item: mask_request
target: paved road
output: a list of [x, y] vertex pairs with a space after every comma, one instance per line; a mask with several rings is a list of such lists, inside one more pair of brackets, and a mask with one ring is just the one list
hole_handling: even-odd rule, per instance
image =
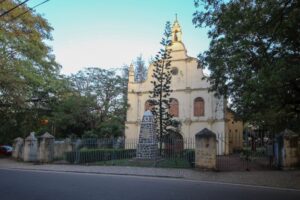
[[262, 187], [237, 185], [229, 184], [206, 182], [192, 181], [180, 179], [140, 177], [128, 176], [106, 175], [101, 175], [81, 173], [51, 172], [20, 170], [0, 170], [0, 200], [77, 200], [81, 199], [92, 200], [122, 200], [126, 199], [135, 200], [141, 200], [145, 199], [154, 200], [162, 199], [167, 200], [175, 200], [179, 199], [186, 200], [193, 199], [202, 200], [227, 199], [248, 200], [252, 199], [259, 200], [267, 200], [265, 199], [280, 200], [285, 199], [287, 200], [300, 199], [300, 191], [277, 189]]

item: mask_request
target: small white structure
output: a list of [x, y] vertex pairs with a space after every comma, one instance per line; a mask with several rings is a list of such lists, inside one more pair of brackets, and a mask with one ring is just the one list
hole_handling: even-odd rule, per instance
[[216, 144], [216, 134], [211, 131], [205, 128], [198, 133], [197, 133], [195, 137], [196, 141], [195, 158], [195, 167], [201, 169], [216, 170], [216, 155], [217, 151]]
[[34, 132], [31, 132], [29, 136], [25, 139], [24, 151], [23, 152], [24, 161], [27, 162], [32, 162], [37, 161], [38, 146], [38, 142]]
[[22, 156], [24, 143], [24, 139], [20, 137], [19, 137], [15, 139], [14, 138], [13, 149], [12, 157], [16, 159], [20, 159], [24, 158]]
[[[198, 67], [198, 60], [187, 55], [187, 51], [182, 41], [182, 31], [177, 19], [176, 19], [172, 28], [171, 63], [172, 74], [171, 87], [172, 91], [171, 96], [170, 113], [178, 120], [181, 122], [181, 133], [183, 138], [195, 138], [195, 134], [204, 128], [208, 128], [217, 134], [217, 139], [221, 138], [218, 143], [219, 147], [217, 152], [219, 155], [228, 153], [228, 142], [225, 136], [226, 129], [225, 110], [225, 103], [224, 99], [215, 97], [214, 93], [207, 92], [211, 85], [205, 80], [201, 80], [204, 76], [202, 69]], [[150, 94], [149, 92], [153, 90], [152, 77], [154, 67], [151, 63], [148, 69], [147, 79], [141, 83], [134, 82], [134, 67], [131, 65], [129, 73], [128, 92], [128, 101], [129, 107], [127, 113], [127, 117], [125, 134], [126, 140], [130, 140], [138, 138], [143, 114], [148, 108], [148, 102]]]
[[53, 136], [47, 132], [40, 137], [41, 139], [39, 146], [39, 149], [38, 158], [40, 162], [49, 162], [53, 161], [54, 155], [54, 136]]

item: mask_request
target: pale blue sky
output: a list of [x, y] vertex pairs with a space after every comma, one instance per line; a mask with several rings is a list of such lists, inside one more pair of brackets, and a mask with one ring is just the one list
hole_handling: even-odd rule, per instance
[[[108, 68], [119, 67], [125, 64], [130, 64], [141, 53], [146, 61], [156, 54], [161, 47], [159, 43], [162, 37], [166, 21], [174, 22], [176, 12], [183, 31], [183, 41], [188, 51], [188, 55], [195, 57], [208, 48], [209, 42], [206, 34], [207, 30], [195, 28], [192, 22], [192, 15], [195, 10], [192, 0], [50, 0], [50, 1], [36, 8], [36, 11], [44, 16], [54, 28], [53, 35], [54, 40], [49, 44], [52, 46], [58, 62], [63, 66], [62, 71], [64, 74], [74, 73], [85, 67], [95, 67]], [[44, 0], [30, 0], [28, 6], [34, 6]]]

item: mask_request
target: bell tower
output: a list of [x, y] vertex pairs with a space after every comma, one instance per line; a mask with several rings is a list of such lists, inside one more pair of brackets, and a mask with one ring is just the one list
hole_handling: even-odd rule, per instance
[[177, 18], [177, 14], [175, 15], [176, 17], [172, 27], [172, 40], [173, 44], [175, 42], [182, 42], [182, 33], [180, 25]]
[[176, 17], [172, 27], [172, 36], [171, 34], [172, 40], [172, 44], [170, 47], [172, 51], [171, 50], [171, 55], [172, 59], [185, 59], [189, 56], [187, 56], [187, 52], [185, 46], [182, 41], [182, 30], [177, 18], [177, 14], [175, 15]]

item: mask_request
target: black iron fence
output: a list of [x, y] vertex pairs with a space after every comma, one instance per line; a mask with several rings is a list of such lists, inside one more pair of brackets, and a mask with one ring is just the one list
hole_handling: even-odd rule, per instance
[[[136, 148], [138, 143], [138, 139], [126, 139], [122, 138], [114, 139], [99, 139], [91, 138], [76, 141], [75, 150], [65, 153], [65, 160], [70, 163], [75, 164], [109, 165], [128, 166], [162, 167], [173, 168], [193, 168], [195, 165], [195, 139], [193, 138], [174, 139], [170, 138], [165, 139], [162, 141], [162, 149], [155, 160], [142, 161], [136, 158]], [[256, 170], [263, 170], [273, 168], [273, 157], [272, 153], [273, 149], [273, 144], [270, 137], [266, 137], [262, 138], [263, 141], [246, 136], [217, 136], [217, 149], [216, 166], [218, 171], [233, 171]]]
[[223, 136], [217, 136], [218, 143], [223, 143], [223, 145], [217, 145], [217, 151], [225, 145], [225, 153], [223, 154], [217, 155], [217, 170], [222, 171], [233, 171], [256, 170], [262, 170], [275, 169], [274, 156], [274, 135], [267, 132], [251, 132], [246, 134]]
[[85, 164], [87, 163], [97, 165], [108, 165], [131, 166], [143, 166], [156, 167], [185, 168], [189, 168], [194, 166], [195, 153], [194, 151], [195, 143], [194, 139], [164, 139], [162, 142], [162, 149], [159, 154], [155, 160], [143, 161], [136, 159], [136, 148], [138, 143], [138, 139], [100, 139], [90, 138], [76, 141], [76, 148], [72, 151], [65, 153], [65, 160], [70, 163], [77, 164]]

